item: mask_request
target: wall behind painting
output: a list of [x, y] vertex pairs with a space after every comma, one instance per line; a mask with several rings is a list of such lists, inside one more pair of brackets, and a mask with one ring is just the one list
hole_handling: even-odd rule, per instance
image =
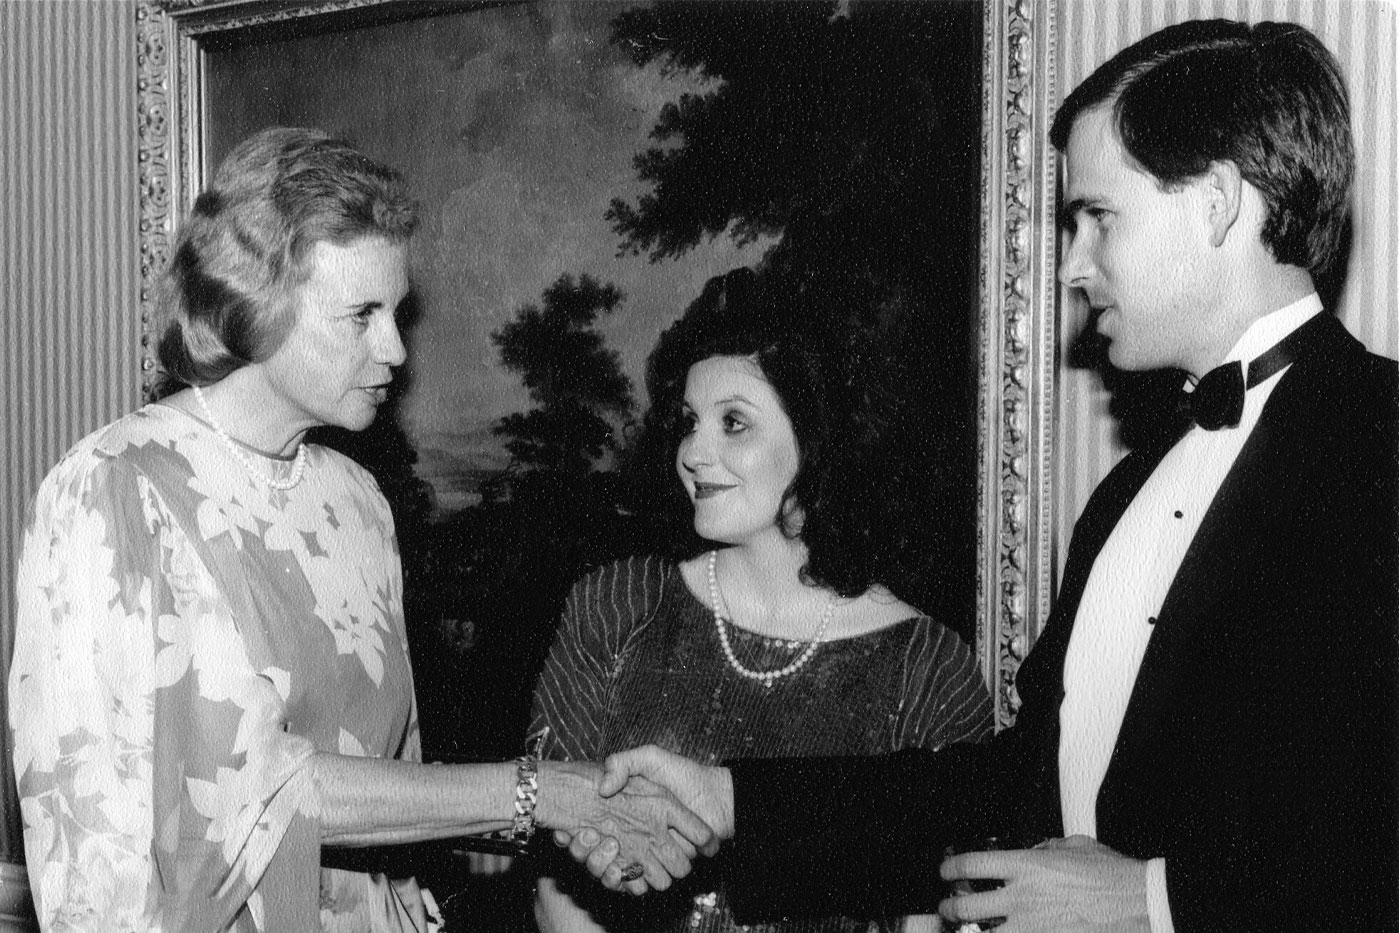
[[[1060, 0], [1058, 86], [1060, 99], [1118, 50], [1163, 26], [1191, 19], [1222, 17], [1250, 21], [1276, 20], [1300, 23], [1313, 31], [1339, 58], [1351, 96], [1357, 157], [1354, 235], [1347, 278], [1338, 310], [1342, 322], [1373, 351], [1394, 358], [1397, 354], [1396, 7], [1380, 0], [1317, 0], [1121, 0], [1112, 3]], [[1117, 437], [1117, 424], [1108, 412], [1108, 396], [1097, 373], [1060, 363], [1055, 444], [1056, 543], [1061, 568], [1073, 525], [1093, 489], [1127, 450]], [[1067, 361], [1074, 338], [1085, 326], [1088, 311], [1081, 295], [1062, 289], [1059, 302], [1060, 360]]]
[[[138, 206], [135, 153], [136, 81], [134, 5], [118, 0], [70, 3], [0, 0], [0, 263], [0, 667], [8, 668], [14, 612], [14, 567], [25, 510], [43, 474], [75, 440], [136, 406], [140, 392]], [[8, 740], [0, 740], [0, 803], [6, 818], [0, 840], [0, 861], [22, 861]]]

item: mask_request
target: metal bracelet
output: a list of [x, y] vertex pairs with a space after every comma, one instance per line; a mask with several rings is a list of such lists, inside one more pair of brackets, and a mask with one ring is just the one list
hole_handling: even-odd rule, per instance
[[514, 814], [509, 839], [522, 846], [529, 842], [535, 830], [535, 809], [538, 797], [538, 759], [532, 755], [525, 755], [517, 759], [517, 781], [515, 789]]

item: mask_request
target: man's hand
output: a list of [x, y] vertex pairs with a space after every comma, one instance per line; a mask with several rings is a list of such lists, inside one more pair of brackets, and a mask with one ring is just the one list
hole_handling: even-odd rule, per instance
[[664, 787], [712, 828], [720, 839], [732, 838], [734, 834], [734, 799], [731, 773], [726, 768], [703, 765], [654, 745], [646, 745], [609, 756], [605, 763], [605, 774], [598, 793], [608, 797], [629, 785], [629, 777], [642, 776]]
[[[629, 782], [626, 788], [605, 798], [597, 793], [603, 775], [600, 766], [588, 762], [540, 762], [540, 788], [535, 818], [543, 826], [577, 837], [586, 832], [593, 838], [610, 840], [616, 863], [604, 867], [612, 871], [594, 871], [612, 889], [624, 887], [633, 894], [641, 894], [650, 888], [665, 890], [674, 880], [689, 874], [691, 860], [702, 850], [713, 851], [718, 844], [710, 827], [663, 788], [644, 780]], [[623, 865], [639, 864], [643, 870], [642, 877], [623, 881]]]
[[1007, 918], [996, 933], [1099, 931], [1149, 933], [1144, 863], [1124, 856], [1088, 837], [1076, 836], [1029, 850], [963, 853], [946, 859], [941, 866], [941, 876], [947, 881], [1001, 880], [1004, 886], [991, 891], [957, 894], [942, 901], [939, 913], [955, 924], [1001, 917]]
[[[702, 765], [652, 745], [610, 755], [605, 765], [606, 771], [599, 785], [599, 793], [610, 798], [617, 793], [652, 792], [659, 786], [673, 794], [716, 832], [707, 843], [696, 843], [699, 852], [708, 856], [716, 853], [720, 839], [733, 835], [733, 800], [732, 781], [728, 769]], [[584, 829], [579, 832], [555, 831], [555, 843], [569, 848], [570, 853], [609, 889], [625, 888], [633, 893], [642, 893], [646, 886], [640, 882], [623, 882], [622, 869], [627, 862], [618, 839], [590, 829]]]

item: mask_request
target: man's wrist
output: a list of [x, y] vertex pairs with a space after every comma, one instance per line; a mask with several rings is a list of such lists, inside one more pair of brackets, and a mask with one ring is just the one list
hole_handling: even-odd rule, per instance
[[1147, 907], [1151, 933], [1174, 933], [1174, 927], [1167, 890], [1164, 858], [1149, 859], [1145, 864], [1145, 878]]

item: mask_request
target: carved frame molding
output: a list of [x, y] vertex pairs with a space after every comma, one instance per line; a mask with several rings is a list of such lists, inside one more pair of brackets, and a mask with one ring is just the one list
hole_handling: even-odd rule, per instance
[[[984, 675], [993, 690], [998, 728], [1011, 724], [1018, 706], [1013, 677], [1048, 613], [1052, 587], [1052, 435], [1055, 388], [1055, 155], [1047, 140], [1050, 112], [1056, 97], [1056, 0], [984, 0], [984, 20], [979, 399], [978, 648]], [[315, 27], [317, 20], [359, 12], [373, 13], [372, 22], [482, 5], [478, 0], [403, 3], [395, 0], [139, 0], [137, 6], [139, 226], [141, 266], [142, 383], [148, 395], [155, 369], [151, 330], [158, 277], [169, 257], [176, 221], [192, 202], [206, 171], [202, 138], [205, 109], [203, 57], [207, 44], [241, 31], [281, 23]]]
[[1057, 96], [1057, 0], [988, 0], [985, 6], [982, 242], [980, 278], [981, 301], [979, 411], [981, 454], [978, 482], [978, 650], [985, 678], [992, 689], [997, 729], [1010, 725], [1019, 709], [1014, 676], [1048, 615], [1053, 586], [1053, 439], [1056, 362], [1056, 156], [1047, 135]]

